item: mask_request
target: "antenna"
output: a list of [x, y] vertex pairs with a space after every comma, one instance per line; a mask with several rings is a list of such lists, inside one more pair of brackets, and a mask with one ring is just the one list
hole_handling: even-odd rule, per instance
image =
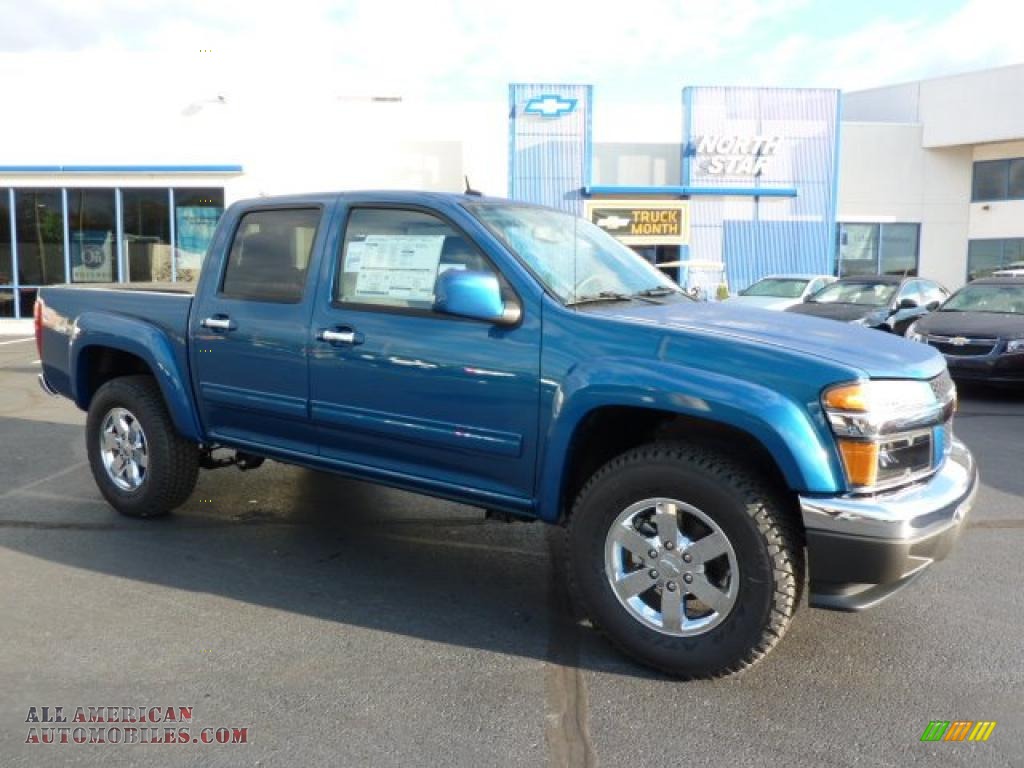
[[465, 183], [465, 187], [464, 194], [471, 196], [482, 196], [481, 192], [472, 188], [469, 180], [468, 175], [464, 176]]

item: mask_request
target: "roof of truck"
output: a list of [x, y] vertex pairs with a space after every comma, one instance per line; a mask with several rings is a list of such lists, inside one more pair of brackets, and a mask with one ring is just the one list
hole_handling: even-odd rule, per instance
[[367, 201], [374, 199], [391, 202], [421, 203], [426, 202], [438, 203], [443, 202], [457, 204], [465, 202], [513, 202], [523, 205], [532, 205], [525, 202], [508, 200], [504, 198], [451, 192], [404, 190], [353, 190], [349, 191], [336, 191], [282, 195], [264, 196], [239, 200], [234, 204], [248, 206], [260, 204], [277, 203], [282, 204], [321, 203], [327, 200], [350, 199]]

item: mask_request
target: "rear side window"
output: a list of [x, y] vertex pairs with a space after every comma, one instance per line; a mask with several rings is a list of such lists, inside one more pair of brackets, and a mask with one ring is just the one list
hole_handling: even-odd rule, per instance
[[318, 208], [255, 211], [245, 214], [242, 218], [230, 250], [221, 292], [224, 297], [257, 301], [296, 303], [301, 301], [320, 212]]

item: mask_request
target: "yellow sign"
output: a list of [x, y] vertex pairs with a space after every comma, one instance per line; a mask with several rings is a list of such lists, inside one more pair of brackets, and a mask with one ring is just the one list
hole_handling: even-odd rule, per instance
[[587, 200], [585, 204], [585, 215], [588, 220], [625, 244], [632, 245], [688, 245], [690, 232], [689, 202], [685, 201]]

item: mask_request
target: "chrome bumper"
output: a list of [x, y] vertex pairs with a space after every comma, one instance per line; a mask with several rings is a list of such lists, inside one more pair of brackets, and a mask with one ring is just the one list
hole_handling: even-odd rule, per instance
[[949, 553], [973, 504], [978, 486], [978, 472], [971, 454], [962, 443], [955, 440], [943, 468], [925, 482], [892, 492], [872, 496], [800, 497], [800, 503], [806, 533], [810, 575], [810, 602], [812, 606], [844, 610], [858, 610], [874, 605], [916, 577], [931, 563], [942, 559]]

